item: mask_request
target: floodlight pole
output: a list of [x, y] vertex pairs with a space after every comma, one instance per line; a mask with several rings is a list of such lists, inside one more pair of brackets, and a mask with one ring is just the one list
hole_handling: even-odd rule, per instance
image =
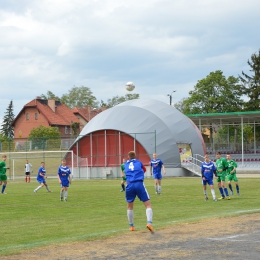
[[173, 90], [171, 93], [171, 94], [167, 94], [168, 97], [169, 95], [170, 101], [170, 107], [172, 104], [172, 95], [173, 93], [177, 91], [178, 90]]

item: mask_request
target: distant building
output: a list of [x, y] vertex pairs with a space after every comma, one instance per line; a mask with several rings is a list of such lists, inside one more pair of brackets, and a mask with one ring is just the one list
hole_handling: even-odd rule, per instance
[[106, 110], [106, 108], [94, 109], [93, 110], [90, 106], [86, 106], [82, 108], [78, 107], [75, 107], [71, 110], [78, 119], [79, 120], [81, 125], [85, 126], [88, 122], [98, 114], [105, 110]]
[[[72, 122], [80, 122], [77, 116], [73, 113], [71, 109], [59, 101], [55, 100], [47, 100], [39, 98], [36, 98], [25, 105], [13, 121], [12, 125], [14, 128], [14, 138], [28, 138], [31, 130], [40, 126], [41, 125], [47, 127], [57, 127], [62, 137], [71, 136], [72, 132], [71, 126]], [[81, 128], [85, 125], [81, 123]]]

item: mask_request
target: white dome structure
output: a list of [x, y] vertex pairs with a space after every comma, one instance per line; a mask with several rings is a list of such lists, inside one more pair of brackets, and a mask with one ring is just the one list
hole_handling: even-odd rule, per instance
[[[77, 154], [81, 157], [88, 157], [99, 156], [103, 158], [98, 164], [92, 163], [92, 167], [109, 167], [120, 166], [121, 162], [121, 158], [126, 156], [128, 151], [135, 150], [139, 159], [147, 166], [152, 155], [155, 151], [158, 156], [164, 163], [165, 167], [170, 169], [181, 168], [180, 146], [186, 145], [190, 147], [191, 155], [198, 154], [203, 155], [206, 149], [200, 132], [193, 122], [189, 118], [173, 107], [163, 102], [149, 99], [137, 99], [122, 103], [99, 114], [95, 117], [84, 127], [79, 136], [71, 148]], [[118, 156], [119, 160], [113, 160], [109, 157], [115, 157]], [[76, 152], [76, 143], [80, 148]], [[100, 135], [99, 142], [95, 142]]]

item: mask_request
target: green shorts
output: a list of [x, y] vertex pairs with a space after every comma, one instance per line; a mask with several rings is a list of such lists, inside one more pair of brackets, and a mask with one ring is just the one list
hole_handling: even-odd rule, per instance
[[235, 173], [233, 174], [229, 174], [227, 177], [228, 181], [232, 181], [232, 180], [236, 182], [238, 182], [238, 180], [236, 174]]
[[225, 172], [223, 173], [218, 173], [217, 183], [218, 182], [225, 181], [226, 179], [226, 173]]
[[6, 181], [7, 179], [7, 175], [3, 174], [1, 174], [0, 177], [0, 181]]
[[124, 176], [123, 178], [122, 176], [122, 181], [126, 181], [126, 176]]

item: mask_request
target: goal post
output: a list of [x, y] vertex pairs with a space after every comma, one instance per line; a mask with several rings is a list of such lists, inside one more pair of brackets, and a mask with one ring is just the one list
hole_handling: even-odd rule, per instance
[[[75, 156], [72, 151], [36, 151], [32, 152], [10, 152], [4, 153], [7, 157], [6, 164], [11, 169], [6, 173], [9, 179], [14, 179], [21, 178], [25, 176], [25, 169], [26, 159], [31, 165], [32, 163], [32, 168], [31, 177], [36, 177], [38, 172], [39, 167], [41, 166], [41, 162], [45, 162], [46, 173], [48, 177], [56, 177], [57, 175], [58, 168], [61, 164], [61, 160], [64, 158], [66, 159], [67, 165], [71, 170], [72, 176], [74, 175], [75, 165]], [[1, 157], [3, 154], [2, 152], [0, 155]]]

